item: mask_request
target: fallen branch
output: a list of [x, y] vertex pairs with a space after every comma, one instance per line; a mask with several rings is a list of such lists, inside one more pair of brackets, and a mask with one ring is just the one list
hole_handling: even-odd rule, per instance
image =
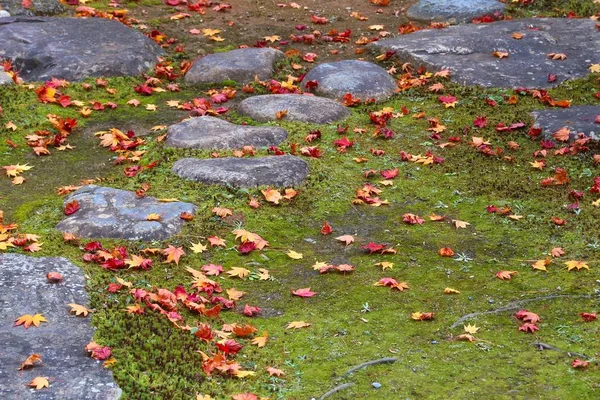
[[517, 309], [522, 308], [524, 304], [532, 302], [555, 299], [558, 298], [591, 298], [593, 295], [550, 295], [546, 296], [527, 299], [525, 299], [511, 302], [502, 307], [489, 311], [466, 314], [449, 327], [451, 329], [456, 328], [462, 324], [466, 321], [477, 316], [483, 315], [494, 314], [503, 312], [510, 311]]
[[345, 373], [341, 376], [346, 376], [352, 373], [365, 367], [371, 366], [372, 365], [388, 363], [393, 363], [399, 359], [395, 358], [381, 358], [381, 359], [369, 361], [356, 366], [351, 368]]
[[350, 387], [354, 385], [354, 383], [346, 383], [341, 385], [340, 385], [332, 389], [319, 398], [319, 400], [323, 400], [332, 395], [340, 391]]
[[535, 342], [531, 344], [540, 351], [547, 350], [552, 350], [566, 353], [569, 357], [577, 357], [585, 359], [591, 359], [587, 355], [575, 352], [567, 351], [542, 342]]

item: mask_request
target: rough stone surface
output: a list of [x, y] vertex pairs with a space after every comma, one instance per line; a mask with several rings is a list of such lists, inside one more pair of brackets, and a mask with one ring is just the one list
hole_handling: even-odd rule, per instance
[[485, 15], [490, 15], [504, 10], [505, 5], [497, 0], [421, 0], [407, 10], [407, 15], [409, 19], [427, 22], [432, 21], [450, 21], [459, 23], [466, 22], [470, 22], [473, 18]]
[[239, 83], [247, 83], [255, 80], [255, 76], [262, 80], [271, 78], [274, 72], [274, 63], [279, 60], [284, 58], [284, 53], [278, 50], [270, 48], [244, 48], [222, 53], [210, 54], [195, 61], [190, 69], [186, 74], [185, 81], [189, 83], [204, 83], [221, 82], [225, 80], [233, 80]]
[[57, 0], [31, 0], [31, 6], [27, 8], [23, 7], [23, 0], [0, 0], [0, 7], [4, 10], [8, 11], [11, 16], [50, 16], [66, 12], [67, 8]]
[[284, 129], [276, 127], [263, 127], [236, 125], [215, 117], [206, 116], [189, 119], [169, 127], [167, 133], [166, 145], [170, 147], [220, 150], [227, 149], [237, 149], [247, 146], [252, 146], [257, 148], [266, 147], [279, 144], [287, 138], [287, 133]]
[[272, 121], [277, 120], [276, 113], [280, 111], [287, 110], [287, 114], [283, 117], [283, 120], [322, 124], [330, 123], [347, 117], [350, 113], [346, 108], [333, 100], [312, 96], [292, 94], [286, 94], [282, 95], [261, 95], [248, 98], [242, 101], [239, 105], [237, 111], [242, 114], [261, 122]]
[[305, 77], [303, 81], [305, 86], [308, 81], [317, 81], [318, 83], [315, 93], [321, 96], [342, 99], [346, 93], [350, 93], [354, 96], [364, 101], [368, 99], [374, 98], [378, 101], [385, 100], [394, 94], [397, 87], [397, 85], [393, 78], [382, 68], [375, 64], [369, 62], [354, 60], [341, 61], [321, 64], [312, 69]]
[[536, 121], [536, 126], [543, 128], [543, 135], [547, 138], [551, 138], [551, 134], [564, 127], [571, 129], [571, 138], [573, 138], [580, 132], [596, 141], [600, 140], [600, 123], [595, 122], [596, 118], [600, 116], [600, 106], [573, 106], [565, 109], [548, 109], [537, 111], [532, 113]]
[[[486, 87], [530, 87], [545, 88], [555, 86], [567, 79], [582, 77], [589, 73], [588, 69], [591, 64], [600, 63], [600, 33], [596, 27], [596, 22], [591, 20], [558, 18], [528, 19], [496, 22], [487, 24], [473, 24], [454, 26], [441, 30], [426, 30], [390, 39], [381, 40], [370, 45], [380, 54], [384, 50], [397, 51], [396, 55], [402, 61], [408, 61], [416, 65], [423, 64], [433, 69], [450, 68], [453, 79], [461, 83], [479, 85]], [[568, 57], [564, 60], [552, 60], [546, 55], [550, 53], [564, 53]], [[501, 59], [493, 56], [493, 51], [508, 52], [508, 57]], [[553, 83], [548, 83], [548, 74], [555, 74], [559, 78]], [[514, 32], [521, 32], [524, 36], [520, 41], [511, 37]]]
[[[92, 185], [88, 185], [81, 188], [66, 198], [65, 204], [76, 199], [79, 203], [80, 209], [66, 218], [57, 225], [58, 231], [72, 233], [83, 238], [114, 238], [149, 241], [165, 239], [179, 232], [184, 222], [179, 216], [182, 212], [195, 213], [196, 207], [190, 203], [176, 202], [160, 202], [151, 197], [138, 198], [134, 192]], [[147, 221], [146, 217], [153, 212], [161, 216], [160, 221]]]
[[23, 17], [0, 18], [0, 58], [10, 58], [23, 79], [30, 81], [39, 81], [48, 80], [52, 77], [75, 81], [92, 76], [112, 76], [137, 75], [150, 69], [156, 64], [158, 56], [164, 54], [163, 50], [147, 37], [117, 21], [98, 18], [81, 19], [81, 18]]
[[308, 164], [299, 158], [290, 155], [272, 156], [256, 158], [221, 158], [205, 159], [187, 158], [178, 160], [173, 166], [172, 171], [182, 178], [210, 184], [230, 185], [236, 187], [249, 188], [266, 185], [267, 186], [287, 187], [300, 185], [308, 174], [309, 170]]
[[[0, 254], [0, 342], [2, 346], [0, 353], [0, 398], [7, 399], [106, 400], [119, 398], [121, 392], [108, 369], [103, 368], [100, 362], [86, 356], [84, 348], [93, 338], [94, 330], [90, 325], [90, 317], [84, 318], [69, 314], [68, 302], [89, 306], [85, 291], [83, 275], [79, 268], [63, 258], [38, 258], [16, 254]], [[13, 327], [14, 322], [20, 315], [41, 313], [49, 321], [36, 328]], [[43, 363], [22, 372], [16, 370], [26, 358], [34, 352], [42, 357]], [[26, 386], [36, 376], [49, 377], [50, 387], [36, 392]], [[57, 284], [49, 284], [45, 276], [50, 271], [60, 272], [64, 277], [64, 282]]]
[[2, 71], [0, 71], [0, 85], [12, 84], [13, 82], [12, 78], [9, 75]]

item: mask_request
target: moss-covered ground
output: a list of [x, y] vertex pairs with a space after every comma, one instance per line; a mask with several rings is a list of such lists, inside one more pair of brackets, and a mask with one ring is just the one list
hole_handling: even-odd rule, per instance
[[[76, 82], [60, 91], [79, 101], [114, 102], [119, 107], [96, 112], [84, 119], [76, 108], [40, 103], [34, 91], [26, 86], [0, 87], [3, 125], [13, 121], [17, 130], [0, 128], [0, 165], [30, 164], [23, 185], [13, 186], [7, 178], [0, 178], [0, 205], [5, 221], [19, 223], [19, 231], [41, 235], [41, 256], [64, 256], [81, 267], [90, 278], [88, 284], [97, 342], [110, 347], [116, 361], [111, 367], [125, 399], [190, 399], [201, 393], [222, 400], [244, 391], [273, 399], [311, 399], [342, 383], [355, 383], [330, 399], [441, 398], [464, 399], [487, 398], [597, 399], [600, 388], [598, 360], [600, 323], [582, 321], [579, 313], [598, 311], [600, 231], [600, 208], [591, 204], [599, 197], [589, 190], [599, 172], [593, 156], [600, 149], [589, 143], [590, 150], [573, 155], [554, 155], [550, 148], [543, 171], [530, 166], [541, 143], [526, 134], [533, 122], [530, 112], [545, 107], [530, 95], [518, 95], [514, 105], [512, 90], [463, 87], [441, 78], [431, 78], [426, 85], [401, 92], [384, 103], [353, 107], [351, 116], [339, 124], [350, 129], [340, 136], [337, 125], [316, 126], [282, 120], [272, 124], [286, 128], [290, 136], [280, 149], [306, 146], [305, 136], [318, 128], [323, 138], [312, 143], [324, 151], [321, 158], [306, 158], [311, 173], [296, 197], [273, 206], [264, 200], [260, 189], [239, 190], [182, 181], [169, 171], [174, 161], [185, 156], [210, 157], [209, 151], [168, 149], [158, 139], [166, 130], [151, 128], [175, 123], [189, 114], [166, 105], [169, 100], [187, 101], [203, 96], [208, 87], [190, 87], [178, 81], [182, 91], [141, 96], [132, 89], [145, 80], [137, 78], [110, 78], [107, 86], [117, 90], [112, 95], [90, 78], [91, 91]], [[105, 249], [124, 244], [133, 255], [148, 247], [183, 246], [186, 252], [177, 266], [155, 257], [152, 269], [110, 271], [83, 261], [81, 246], [66, 243], [54, 227], [63, 217], [63, 197], [56, 194], [57, 187], [76, 184], [85, 179], [97, 179], [99, 184], [130, 190], [149, 184], [148, 196], [194, 202], [199, 212], [178, 236], [156, 244], [102, 240]], [[226, 323], [249, 323], [270, 336], [265, 348], [257, 348], [247, 339], [236, 339], [245, 346], [233, 359], [257, 375], [240, 379], [204, 374], [199, 350], [207, 353], [216, 349], [156, 313], [128, 314], [123, 310], [136, 302], [126, 289], [111, 294], [106, 287], [119, 278], [143, 289], [190, 287], [191, 277], [185, 267], [198, 269], [209, 263], [248, 269], [254, 273], [244, 280], [223, 275], [215, 278], [225, 289], [234, 287], [247, 293], [232, 311], [222, 311], [219, 318], [207, 321], [216, 328]], [[160, 164], [131, 178], [123, 174], [124, 165], [111, 165], [115, 154], [101, 147], [92, 133], [114, 127], [144, 135], [142, 166], [158, 160]], [[75, 148], [38, 157], [27, 147], [25, 136], [39, 129], [50, 129], [46, 114], [77, 118], [78, 124], [68, 141]], [[554, 99], [569, 99], [576, 104], [598, 104], [599, 74], [591, 74], [586, 78], [568, 82], [548, 92]], [[575, 10], [580, 16], [599, 11], [591, 2], [562, 2], [558, 8], [539, 1], [540, 9], [521, 7], [512, 11], [517, 18], [543, 11]], [[270, 243], [268, 249], [240, 255], [232, 231], [238, 227], [257, 233]], [[464, 322], [480, 327], [473, 342], [457, 340], [464, 326], [450, 327], [464, 315], [495, 310], [513, 302], [548, 297], [502, 312], [476, 315]], [[375, 137], [368, 113], [390, 108], [399, 115], [387, 125], [395, 134], [390, 140]], [[353, 203], [355, 192], [367, 182], [382, 190], [379, 196], [390, 204], [377, 207]], [[523, 307], [542, 316], [535, 334], [522, 333], [514, 313]], [[317, 262], [355, 265], [355, 272], [320, 274], [311, 267]], [[426, 165], [401, 160], [400, 151], [415, 155], [433, 154], [444, 159], [442, 164]], [[205, 242], [208, 236], [220, 236], [227, 244], [195, 255], [189, 244]], [[482, 137], [504, 153], [487, 157], [470, 145], [473, 137]], [[555, 167], [568, 171], [569, 184], [542, 187], [540, 180], [553, 176]], [[397, 357], [396, 363], [371, 366], [348, 375], [343, 374], [354, 365], [385, 357]], [[410, 288], [401, 292], [373, 285], [385, 276], [406, 282]], [[550, 258], [550, 251], [559, 246], [566, 255], [552, 260], [546, 272], [532, 269], [533, 261]], [[383, 185], [380, 174], [365, 178], [365, 170], [399, 169], [390, 186]], [[395, 248], [396, 254], [369, 254], [360, 247], [372, 241]], [[525, 122], [527, 127], [510, 132], [497, 132], [497, 123]], [[567, 272], [564, 261], [585, 260], [591, 269]], [[240, 313], [245, 303], [260, 307], [263, 313], [253, 319]], [[332, 142], [346, 135], [356, 144], [340, 153]], [[447, 127], [439, 139], [431, 138], [431, 117]], [[306, 299], [292, 296], [290, 290], [309, 287], [318, 295]], [[486, 211], [488, 205], [511, 207], [512, 218]], [[437, 98], [442, 93], [458, 97], [457, 106], [446, 108]], [[426, 220], [421, 226], [403, 223], [405, 213], [417, 214]], [[210, 211], [215, 207], [227, 207], [235, 214], [221, 220]], [[189, 326], [207, 320], [190, 312], [180, 311]], [[222, 116], [231, 122], [257, 124], [230, 111]], [[410, 319], [414, 312], [435, 312], [431, 322]], [[290, 321], [307, 321], [312, 326], [296, 330], [285, 329]], [[501, 270], [518, 271], [511, 280], [499, 280], [494, 275]], [[571, 368], [575, 357], [591, 362], [587, 370]], [[572, 208], [571, 190], [584, 192], [578, 208]], [[265, 370], [266, 365], [282, 369], [286, 376], [270, 377]], [[345, 246], [334, 238], [353, 234], [356, 243]], [[561, 350], [538, 351], [532, 344], [543, 342]], [[279, 81], [292, 72], [288, 62], [280, 66]], [[487, 118], [487, 127], [475, 128], [472, 122], [481, 115]], [[334, 228], [330, 236], [319, 233], [325, 220]], [[257, 279], [258, 268], [268, 268], [271, 279]], [[263, 203], [257, 210], [247, 206], [250, 195]], [[453, 248], [455, 257], [440, 257], [439, 248]], [[440, 94], [427, 89], [436, 81], [446, 86]], [[285, 255], [291, 249], [304, 255], [299, 261]], [[439, 146], [451, 137], [461, 138], [454, 146]], [[466, 228], [455, 228], [452, 219], [470, 223]], [[429, 221], [431, 213], [447, 217], [441, 222]], [[394, 267], [383, 272], [379, 262], [392, 262]], [[133, 98], [142, 101], [138, 108], [125, 104]], [[553, 216], [567, 221], [562, 227], [550, 220]], [[235, 102], [246, 96], [239, 85]], [[460, 294], [444, 294], [447, 287], [459, 290]], [[156, 104], [157, 111], [147, 111], [145, 104]], [[491, 108], [485, 99], [493, 99], [499, 104]], [[386, 154], [375, 157], [372, 150], [381, 150]], [[153, 6], [145, 3], [131, 9]]]

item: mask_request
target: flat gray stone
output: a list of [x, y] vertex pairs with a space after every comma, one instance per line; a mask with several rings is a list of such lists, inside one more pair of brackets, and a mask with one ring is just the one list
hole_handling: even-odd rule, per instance
[[[553, 87], [568, 79], [583, 77], [589, 73], [588, 69], [591, 64], [600, 63], [600, 34], [594, 20], [557, 18], [528, 19], [479, 24], [471, 24], [455, 26], [440, 30], [424, 30], [390, 39], [381, 40], [368, 45], [378, 53], [386, 50], [397, 51], [396, 56], [403, 62], [410, 62], [417, 66], [422, 64], [432, 69], [450, 68], [453, 79], [462, 84], [509, 88], [514, 87], [544, 88]], [[550, 60], [548, 53], [564, 53], [568, 57], [564, 60]], [[494, 51], [509, 52], [508, 58], [499, 59], [493, 55]], [[525, 36], [518, 41], [510, 36], [518, 31]], [[556, 82], [548, 83], [548, 73], [557, 75]]]
[[164, 54], [163, 50], [149, 38], [117, 21], [99, 18], [95, 18], [9, 17], [0, 19], [0, 58], [8, 58], [12, 60], [21, 77], [27, 81], [37, 81], [50, 80], [52, 77], [75, 81], [90, 77], [103, 76], [107, 77], [129, 75], [134, 76], [150, 70], [156, 64], [158, 56]]
[[433, 21], [451, 21], [459, 23], [469, 22], [474, 18], [492, 14], [504, 11], [505, 5], [497, 0], [420, 0], [408, 9], [406, 14], [409, 19], [426, 22]]
[[238, 83], [246, 83], [254, 81], [256, 75], [261, 80], [270, 79], [273, 75], [275, 62], [285, 57], [284, 53], [278, 50], [270, 48], [244, 48], [222, 53], [210, 54], [195, 61], [192, 66], [186, 74], [185, 81], [192, 84], [205, 83], [218, 83], [227, 80], [232, 80]]
[[31, 0], [31, 6], [28, 8], [23, 7], [23, 0], [0, 0], [0, 7], [8, 12], [13, 16], [50, 16], [67, 12], [67, 8], [57, 0]]
[[169, 127], [167, 133], [166, 145], [170, 147], [219, 150], [230, 149], [239, 149], [245, 146], [252, 146], [258, 148], [278, 145], [287, 138], [287, 133], [284, 129], [277, 127], [264, 127], [236, 125], [215, 117], [209, 116], [201, 116], [203, 117], [192, 118]]
[[595, 122], [596, 118], [600, 115], [600, 106], [573, 106], [565, 109], [546, 109], [538, 111], [532, 113], [535, 119], [535, 125], [543, 129], [543, 136], [547, 138], [551, 138], [553, 133], [564, 127], [566, 127], [571, 130], [571, 140], [580, 132], [596, 141], [600, 140], [600, 123]]
[[11, 77], [6, 73], [2, 71], [0, 71], [0, 85], [14, 84], [12, 83], [14, 83]]
[[205, 159], [187, 158], [176, 161], [171, 170], [181, 178], [209, 184], [230, 185], [235, 187], [250, 188], [261, 186], [267, 186], [288, 187], [300, 185], [308, 174], [309, 170], [308, 164], [299, 158], [291, 155], [271, 156], [255, 158], [219, 158]]
[[[90, 238], [113, 238], [148, 241], [163, 240], [179, 232], [184, 223], [180, 216], [182, 212], [194, 213], [197, 207], [192, 204], [181, 202], [160, 202], [151, 197], [138, 198], [134, 192], [92, 185], [83, 187], [70, 195], [65, 200], [65, 204], [76, 199], [79, 203], [80, 209], [66, 218], [57, 225], [57, 229], [62, 232], [72, 233], [79, 237]], [[154, 213], [161, 215], [160, 221], [146, 221], [147, 216]]]
[[[79, 268], [63, 258], [38, 258], [16, 254], [0, 254], [0, 342], [2, 346], [0, 353], [0, 398], [25, 400], [29, 399], [58, 400], [111, 400], [119, 398], [121, 391], [114, 381], [110, 370], [103, 368], [100, 362], [86, 356], [85, 347], [93, 338], [94, 330], [90, 325], [91, 316], [83, 318], [69, 314], [68, 302], [89, 306], [83, 275]], [[48, 321], [37, 327], [13, 326], [16, 319], [25, 314], [33, 315], [40, 312]], [[17, 370], [25, 359], [33, 353], [41, 355], [43, 363], [21, 372]], [[26, 386], [36, 376], [49, 377], [50, 387], [36, 391]], [[64, 277], [63, 283], [49, 284], [45, 276], [50, 271], [60, 272]]]
[[292, 94], [283, 94], [281, 95], [261, 95], [248, 98], [242, 101], [239, 105], [237, 110], [240, 114], [248, 116], [257, 121], [263, 122], [270, 121], [277, 121], [276, 113], [287, 109], [287, 113], [282, 120], [321, 124], [326, 124], [346, 118], [350, 113], [345, 107], [332, 100], [315, 96]]
[[369, 62], [354, 60], [346, 60], [342, 61], [319, 64], [306, 75], [303, 81], [304, 89], [308, 81], [315, 81], [319, 84], [314, 92], [318, 95], [331, 98], [342, 99], [345, 94], [349, 93], [363, 101], [373, 98], [379, 101], [385, 100], [394, 94], [398, 87], [394, 79], [382, 68], [375, 64]]

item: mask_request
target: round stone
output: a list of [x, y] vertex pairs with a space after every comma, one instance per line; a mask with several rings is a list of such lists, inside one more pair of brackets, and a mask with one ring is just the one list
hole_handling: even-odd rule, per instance
[[397, 85], [394, 79], [382, 68], [375, 64], [369, 62], [354, 60], [343, 61], [320, 64], [310, 71], [305, 77], [303, 81], [304, 89], [311, 82], [317, 82], [318, 85], [315, 90], [316, 94], [327, 97], [342, 99], [345, 94], [349, 93], [363, 101], [373, 98], [378, 101], [386, 100], [396, 92]]

